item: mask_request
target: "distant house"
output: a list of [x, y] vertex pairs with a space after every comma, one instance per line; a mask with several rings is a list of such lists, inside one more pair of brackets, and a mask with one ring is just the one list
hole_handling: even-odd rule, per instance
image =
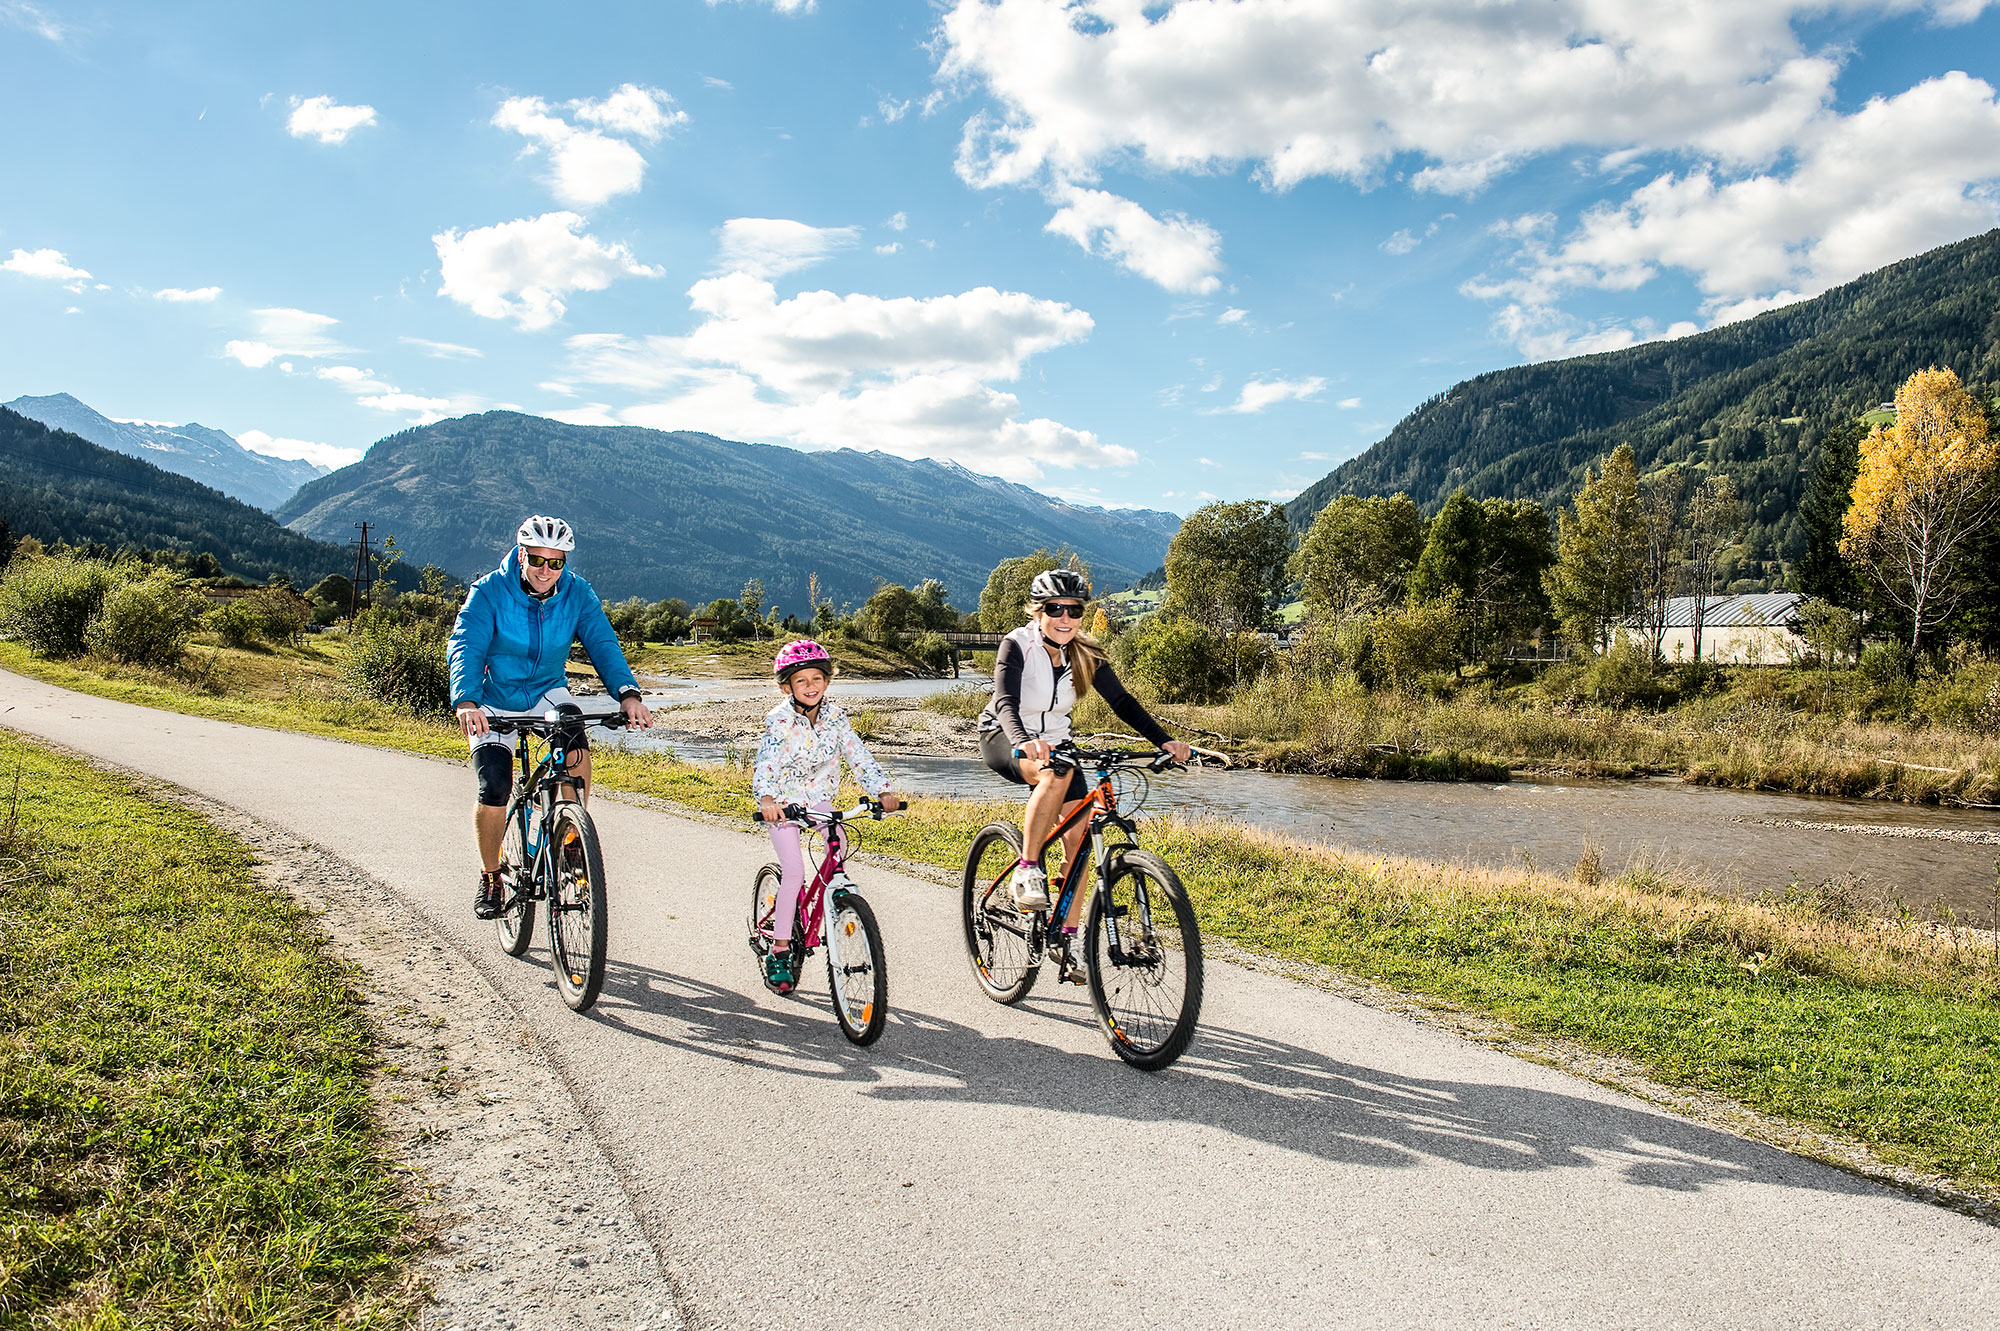
[[[1805, 648], [1797, 630], [1800, 608], [1806, 598], [1800, 593], [1780, 592], [1704, 598], [1701, 658], [1714, 664], [1755, 665], [1787, 665], [1797, 660]], [[1680, 597], [1669, 601], [1662, 651], [1666, 661], [1693, 661], [1696, 598]], [[1627, 620], [1626, 631], [1637, 632], [1638, 624]]]

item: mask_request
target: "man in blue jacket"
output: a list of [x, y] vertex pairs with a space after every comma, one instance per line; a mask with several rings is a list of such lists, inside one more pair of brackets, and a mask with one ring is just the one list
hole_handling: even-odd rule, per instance
[[[653, 722], [599, 599], [589, 584], [564, 567], [575, 544], [573, 531], [563, 519], [536, 515], [521, 523], [516, 544], [497, 569], [476, 581], [457, 617], [448, 645], [452, 704], [469, 744], [479, 787], [475, 824], [482, 871], [474, 913], [483, 920], [499, 916], [506, 896], [500, 866], [506, 807], [513, 782], [512, 743], [489, 727], [487, 714], [497, 711], [543, 711], [574, 700], [567, 691], [564, 667], [572, 642], [580, 639], [607, 690], [617, 695], [629, 724], [648, 728]], [[587, 738], [580, 735], [570, 748], [569, 769], [586, 799], [590, 766]]]

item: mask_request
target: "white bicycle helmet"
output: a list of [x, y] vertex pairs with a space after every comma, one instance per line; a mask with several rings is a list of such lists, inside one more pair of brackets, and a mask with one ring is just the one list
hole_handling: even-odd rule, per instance
[[569, 524], [557, 517], [534, 515], [526, 519], [517, 531], [516, 540], [518, 545], [560, 550], [566, 552], [575, 550], [574, 534]]

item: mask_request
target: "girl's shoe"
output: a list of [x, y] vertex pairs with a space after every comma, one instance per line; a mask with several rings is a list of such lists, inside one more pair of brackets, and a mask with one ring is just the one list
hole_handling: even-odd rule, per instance
[[790, 952], [774, 952], [766, 955], [764, 959], [764, 981], [767, 987], [779, 995], [788, 995], [794, 987], [795, 975]]

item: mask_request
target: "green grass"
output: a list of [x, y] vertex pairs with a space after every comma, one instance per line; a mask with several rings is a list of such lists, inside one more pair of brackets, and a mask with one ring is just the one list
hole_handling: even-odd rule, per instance
[[[409, 1325], [420, 1302], [412, 1217], [385, 1163], [368, 1096], [371, 1034], [342, 973], [301, 911], [251, 880], [251, 852], [186, 810], [148, 800], [117, 778], [0, 734], [0, 1146], [0, 1327], [389, 1327]], [[17, 826], [7, 810], [16, 771], [20, 776]]]
[[[2000, 1196], [2000, 957], [1977, 935], [1867, 917], [1826, 893], [1806, 889], [1785, 902], [1727, 901], [1638, 873], [1604, 884], [1581, 884], [1545, 874], [1461, 869], [1415, 861], [1357, 856], [1220, 821], [1147, 819], [1143, 837], [1180, 869], [1207, 933], [1277, 957], [1301, 959], [1623, 1058], [1659, 1081], [1727, 1096], [1754, 1109], [1855, 1138], [1889, 1161], [1937, 1173], [1991, 1196]], [[750, 805], [747, 767], [690, 765], [664, 756], [600, 751], [598, 782], [730, 818], [746, 816]], [[1017, 803], [923, 799], [907, 814], [863, 829], [863, 848], [955, 871], [974, 831], [989, 820], [1018, 818]], [[414, 730], [458, 753], [455, 731], [408, 722], [371, 731], [369, 742], [393, 744]], [[322, 716], [267, 702], [261, 723], [338, 733]], [[118, 688], [74, 667], [59, 668], [88, 692]], [[21, 663], [0, 644], [0, 664], [52, 677], [47, 662]]]

